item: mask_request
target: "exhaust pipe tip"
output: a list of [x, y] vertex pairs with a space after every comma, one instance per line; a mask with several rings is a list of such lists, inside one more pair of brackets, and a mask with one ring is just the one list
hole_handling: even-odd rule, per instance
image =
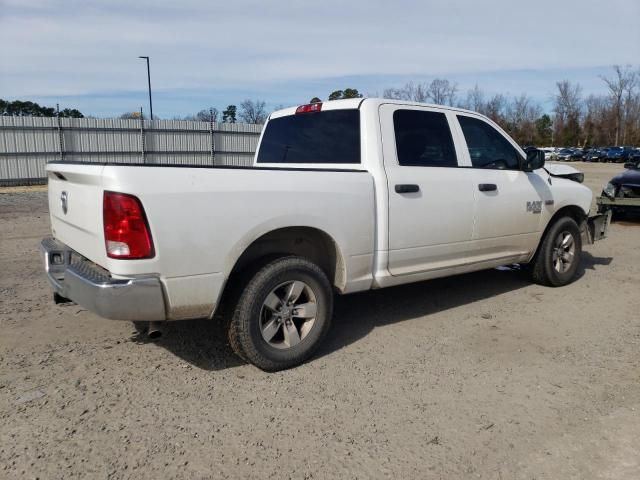
[[158, 322], [152, 321], [153, 322], [149, 322], [148, 327], [147, 334], [148, 338], [154, 340], [158, 339], [162, 337], [164, 332], [162, 322]]

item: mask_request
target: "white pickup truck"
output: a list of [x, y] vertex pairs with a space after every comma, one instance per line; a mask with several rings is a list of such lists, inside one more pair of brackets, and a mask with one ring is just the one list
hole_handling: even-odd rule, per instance
[[329, 330], [334, 293], [345, 294], [513, 264], [528, 264], [534, 281], [551, 286], [562, 286], [575, 279], [584, 239], [590, 242], [605, 237], [609, 215], [589, 217], [592, 194], [574, 168], [558, 175], [544, 168], [544, 154], [536, 149], [525, 153], [497, 124], [474, 112], [446, 107], [380, 99], [350, 99], [292, 107], [273, 113], [264, 127], [253, 167], [195, 167], [168, 165], [53, 163], [47, 165], [52, 236], [43, 240], [41, 247], [46, 270], [58, 301], [73, 301], [104, 317], [134, 321], [138, 326], [173, 320], [212, 317], [224, 302], [230, 343], [239, 356], [267, 371], [293, 367], [308, 358]]

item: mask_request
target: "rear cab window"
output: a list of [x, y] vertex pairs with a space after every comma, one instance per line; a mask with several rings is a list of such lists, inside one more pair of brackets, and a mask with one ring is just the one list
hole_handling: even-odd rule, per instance
[[356, 109], [344, 109], [294, 114], [271, 119], [267, 124], [261, 141], [257, 157], [256, 164], [315, 164], [350, 165], [361, 164], [360, 111]]

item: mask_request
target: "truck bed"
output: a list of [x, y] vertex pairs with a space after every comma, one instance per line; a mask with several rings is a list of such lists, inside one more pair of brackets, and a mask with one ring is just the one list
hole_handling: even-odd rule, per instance
[[[367, 288], [371, 286], [375, 228], [373, 177], [365, 170], [351, 170], [211, 167], [187, 167], [168, 165], [147, 165], [50, 163], [47, 167], [49, 183], [49, 197], [52, 231], [55, 238], [86, 258], [107, 270], [115, 279], [158, 274], [165, 289], [168, 319], [191, 318], [212, 314], [226, 278], [243, 251], [258, 238], [281, 228], [302, 227], [317, 229], [328, 234], [339, 248], [347, 275], [341, 286], [344, 292]], [[131, 193], [139, 198], [145, 210], [155, 247], [155, 257], [143, 260], [119, 260], [106, 257], [102, 222], [102, 199], [104, 191]], [[67, 213], [63, 212], [61, 197], [66, 191]]]

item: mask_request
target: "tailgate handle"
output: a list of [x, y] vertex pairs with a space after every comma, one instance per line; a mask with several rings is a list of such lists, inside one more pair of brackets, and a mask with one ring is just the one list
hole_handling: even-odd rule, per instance
[[419, 186], [416, 184], [396, 184], [395, 187], [395, 192], [400, 194], [405, 193], [415, 193], [420, 191]]
[[486, 183], [482, 183], [478, 185], [479, 191], [483, 192], [496, 191], [497, 191], [497, 186], [496, 184]]

